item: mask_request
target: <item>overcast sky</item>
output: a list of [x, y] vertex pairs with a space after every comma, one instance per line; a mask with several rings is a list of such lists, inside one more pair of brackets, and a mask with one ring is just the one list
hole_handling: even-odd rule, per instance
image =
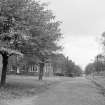
[[62, 41], [64, 48], [63, 53], [78, 64], [82, 66], [83, 68], [87, 64], [99, 53], [100, 53], [100, 46], [98, 41], [97, 43], [97, 40], [105, 30], [105, 0], [41, 0], [43, 1], [47, 1], [50, 3], [49, 8], [53, 10], [54, 13], [57, 17], [57, 19], [61, 20], [63, 23], [61, 28], [64, 35], [64, 39]]

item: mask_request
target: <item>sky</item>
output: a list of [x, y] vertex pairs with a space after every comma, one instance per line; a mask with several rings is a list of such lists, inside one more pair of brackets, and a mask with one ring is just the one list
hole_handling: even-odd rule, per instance
[[63, 53], [71, 59], [77, 64], [84, 68], [88, 63], [92, 61], [97, 54], [101, 53], [101, 47], [99, 39], [100, 38], [102, 33], [105, 31], [105, 8], [104, 3], [105, 5], [105, 0], [42, 0], [40, 1], [45, 1], [49, 3], [49, 9], [51, 9], [56, 16], [58, 20], [62, 21], [63, 22], [61, 26], [62, 32], [64, 37], [61, 42], [64, 47], [63, 52]]

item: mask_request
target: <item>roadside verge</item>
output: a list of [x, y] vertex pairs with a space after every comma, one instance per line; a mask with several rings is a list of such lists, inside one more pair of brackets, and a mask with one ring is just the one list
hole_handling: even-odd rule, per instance
[[95, 77], [91, 77], [87, 78], [90, 79], [92, 83], [96, 85], [96, 87], [99, 91], [99, 93], [103, 95], [105, 98], [105, 77], [101, 76], [93, 76]]

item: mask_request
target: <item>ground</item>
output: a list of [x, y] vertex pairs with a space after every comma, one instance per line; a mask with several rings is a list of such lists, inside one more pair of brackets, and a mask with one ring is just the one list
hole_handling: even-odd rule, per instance
[[58, 85], [45, 93], [42, 94], [36, 97], [34, 101], [33, 99], [33, 103], [36, 103], [32, 105], [105, 105], [105, 99], [99, 92], [96, 87], [91, 81], [84, 78], [73, 78], [75, 79], [68, 78], [65, 82], [65, 80], [63, 81]]
[[[34, 94], [29, 96], [25, 95], [24, 96], [24, 97], [14, 99], [10, 100], [9, 99], [7, 104], [3, 102], [2, 100], [2, 103], [0, 105], [7, 105], [105, 105], [105, 97], [101, 94], [99, 89], [97, 87], [91, 80], [92, 79], [87, 79], [83, 77], [80, 77], [76, 78], [56, 78], [58, 79], [51, 78], [47, 80], [47, 84], [48, 84], [48, 80], [53, 83], [55, 84], [51, 85], [42, 91], [41, 92], [40, 94]], [[28, 85], [29, 85], [33, 86], [32, 91], [33, 92], [35, 84], [36, 83], [29, 81], [33, 78], [28, 78], [29, 79], [25, 80], [24, 76], [22, 81], [18, 81], [19, 83], [24, 81], [24, 85], [26, 86], [28, 80]], [[45, 86], [43, 84], [44, 82], [41, 83], [41, 86]], [[39, 84], [40, 83], [38, 81], [37, 84]], [[34, 83], [34, 86], [32, 84]], [[56, 81], [58, 82], [53, 82]], [[46, 81], [45, 79], [44, 81]], [[34, 80], [34, 77], [33, 79]]]

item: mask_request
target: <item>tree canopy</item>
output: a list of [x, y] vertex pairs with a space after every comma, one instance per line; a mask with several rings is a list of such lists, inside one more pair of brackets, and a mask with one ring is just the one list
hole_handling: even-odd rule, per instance
[[[35, 53], [40, 56], [42, 55], [42, 56], [57, 50], [61, 47], [58, 47], [56, 43], [56, 42], [61, 36], [61, 32], [59, 26], [60, 26], [60, 22], [58, 21], [54, 21], [55, 17], [52, 12], [52, 11], [46, 9], [45, 7], [46, 5], [40, 3], [32, 0], [1, 0], [0, 7], [1, 7], [0, 16], [0, 30], [1, 28], [0, 40], [2, 44], [0, 44], [4, 47], [10, 48], [11, 49], [20, 50], [22, 53], [32, 53], [32, 50], [34, 51], [33, 53]], [[30, 52], [29, 51], [30, 49]]]
[[105, 70], [105, 58], [102, 54], [98, 54], [95, 58], [95, 59], [93, 63], [89, 63], [86, 67], [85, 69], [85, 73], [88, 75], [96, 72], [96, 73], [100, 73], [100, 72]]
[[[11, 53], [18, 54], [22, 53], [23, 54], [35, 56], [39, 59], [40, 62], [45, 62], [48, 57], [52, 55], [52, 53], [56, 52], [57, 50], [61, 48], [61, 47], [57, 45], [57, 41], [61, 38], [62, 34], [61, 33], [60, 27], [59, 27], [61, 22], [55, 20], [55, 16], [53, 15], [52, 11], [47, 9], [46, 7], [47, 5], [38, 1], [30, 0], [0, 0], [0, 47], [0, 51], [3, 57], [4, 61], [3, 64], [7, 65], [8, 57], [11, 56]], [[2, 53], [4, 50], [1, 49], [7, 49], [5, 51], [5, 54]], [[7, 68], [3, 68], [5, 69]], [[4, 71], [6, 70], [2, 70]], [[5, 73], [4, 74], [5, 76]]]

